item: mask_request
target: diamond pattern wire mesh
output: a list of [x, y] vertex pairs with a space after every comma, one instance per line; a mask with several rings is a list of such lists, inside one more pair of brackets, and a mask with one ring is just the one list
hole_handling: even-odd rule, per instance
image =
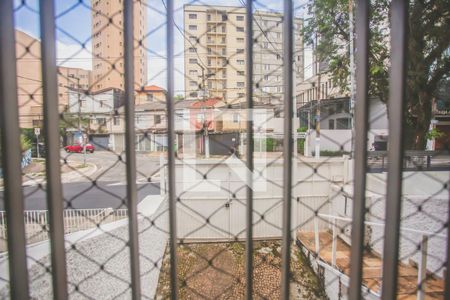
[[[283, 148], [283, 116], [283, 39], [281, 5], [254, 0], [253, 40], [254, 66], [253, 88], [255, 105], [253, 112], [255, 170], [253, 174], [254, 202], [253, 220], [254, 242], [253, 297], [264, 299], [281, 298], [281, 248], [291, 247], [290, 297], [312, 299], [340, 298], [348, 294], [349, 284], [353, 180], [353, 139], [349, 93], [340, 91], [338, 85], [313, 57], [309, 62], [306, 56], [313, 50], [303, 39], [302, 30], [307, 14], [307, 3], [295, 2], [294, 38], [295, 140], [292, 193], [292, 246], [280, 243], [282, 230]], [[175, 3], [175, 74], [184, 83], [176, 85], [175, 120], [175, 148], [178, 278], [179, 298], [207, 298], [236, 299], [245, 297], [245, 242], [246, 175], [247, 119], [245, 59], [245, 2], [192, 1]], [[125, 167], [125, 106], [124, 97], [123, 0], [108, 0], [79, 0], [62, 3], [56, 0], [58, 87], [61, 145], [78, 146], [62, 149], [61, 162], [69, 297], [78, 299], [131, 298]], [[136, 0], [135, 5], [134, 67], [135, 71], [135, 144], [137, 164], [138, 226], [142, 298], [166, 298], [171, 296], [167, 191], [167, 119], [165, 83], [167, 55], [159, 43], [165, 40], [167, 1]], [[448, 153], [435, 151], [430, 159], [425, 153], [406, 151], [404, 159], [398, 295], [400, 299], [413, 297], [423, 290], [431, 299], [442, 299], [445, 274], [448, 218]], [[363, 298], [376, 299], [381, 294], [385, 212], [387, 156], [385, 138], [387, 134], [387, 114], [383, 104], [371, 99], [366, 205], [363, 269]], [[37, 1], [23, 0], [15, 3], [17, 65], [20, 120], [22, 128], [42, 128], [42, 84], [40, 72], [41, 60]], [[45, 159], [36, 159], [22, 171], [28, 251], [31, 296], [38, 299], [52, 297], [50, 255], [36, 255], [43, 246], [34, 242], [48, 239], [49, 228], [46, 207]], [[46, 143], [41, 134], [38, 142], [32, 129], [22, 129], [23, 135], [35, 150]], [[0, 212], [1, 252], [6, 250], [5, 216]], [[2, 297], [8, 298], [8, 277], [3, 268], [0, 277]], [[426, 251], [426, 268], [419, 279]], [[317, 72], [307, 79], [305, 70]], [[88, 65], [90, 71], [78, 67]], [[315, 147], [320, 136], [320, 148]]]

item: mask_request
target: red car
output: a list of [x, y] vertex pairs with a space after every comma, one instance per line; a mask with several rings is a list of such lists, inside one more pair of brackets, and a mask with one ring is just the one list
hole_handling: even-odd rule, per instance
[[[69, 145], [65, 147], [64, 148], [66, 152], [70, 153], [81, 153], [84, 151], [83, 146], [84, 145], [79, 144], [75, 144], [73, 145]], [[91, 144], [86, 144], [86, 152], [88, 152], [92, 153], [95, 151], [95, 147]]]

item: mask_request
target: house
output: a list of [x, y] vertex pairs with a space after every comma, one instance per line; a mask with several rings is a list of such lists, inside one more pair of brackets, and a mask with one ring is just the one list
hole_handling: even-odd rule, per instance
[[[69, 100], [66, 117], [74, 120], [80, 116], [82, 128], [77, 128], [77, 124], [72, 124], [72, 132], [80, 130], [88, 134], [89, 141], [95, 145], [99, 149], [110, 149], [110, 134], [114, 131], [113, 127], [124, 126], [117, 124], [118, 108], [124, 104], [124, 94], [122, 90], [118, 89], [109, 88], [92, 93], [86, 91], [75, 89], [69, 89]], [[71, 143], [71, 139], [69, 137], [67, 142]], [[74, 142], [72, 138], [72, 143]]]
[[135, 103], [137, 105], [141, 105], [143, 104], [156, 102], [165, 103], [166, 101], [166, 90], [158, 86], [154, 85], [149, 85], [151, 86], [144, 86], [142, 89], [136, 90], [136, 94]]

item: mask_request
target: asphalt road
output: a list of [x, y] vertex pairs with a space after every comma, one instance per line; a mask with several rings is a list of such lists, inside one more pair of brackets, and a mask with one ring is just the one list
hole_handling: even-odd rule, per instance
[[[95, 185], [89, 182], [78, 182], [74, 183], [67, 183], [63, 185], [64, 203], [64, 207], [67, 209], [73, 208], [77, 209], [84, 208], [126, 208], [126, 185], [122, 185], [114, 182], [100, 182]], [[45, 187], [33, 186], [28, 186], [24, 188], [25, 202], [25, 210], [43, 210], [47, 209]], [[138, 201], [140, 201], [148, 195], [159, 194], [159, 183], [150, 183], [148, 184], [138, 184]], [[0, 201], [0, 210], [4, 210], [3, 201]]]
[[[125, 155], [120, 156], [114, 153], [103, 151], [99, 151], [92, 154], [86, 154], [86, 163], [96, 166], [96, 171], [88, 176], [79, 176], [71, 177], [71, 181], [63, 183], [64, 207], [68, 209], [73, 208], [125, 208], [126, 194], [126, 180]], [[158, 174], [160, 161], [159, 157], [151, 157], [145, 154], [136, 154], [138, 200], [139, 202], [148, 195], [159, 194], [159, 177], [155, 180], [154, 176]], [[25, 210], [35, 210], [46, 209], [46, 202], [45, 183], [40, 185], [36, 184], [24, 186]], [[83, 154], [68, 153], [62, 152], [60, 158], [69, 161], [74, 161], [83, 162], [84, 158]], [[0, 192], [0, 210], [4, 210], [3, 193]], [[148, 182], [150, 176], [152, 182]]]

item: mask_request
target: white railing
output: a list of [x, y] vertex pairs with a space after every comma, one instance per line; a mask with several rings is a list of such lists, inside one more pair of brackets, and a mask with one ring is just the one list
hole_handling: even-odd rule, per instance
[[[95, 227], [99, 225], [113, 222], [127, 217], [127, 209], [100, 208], [98, 209], [67, 209], [63, 211], [64, 225], [64, 229], [66, 234]], [[49, 231], [48, 214], [48, 210], [29, 210], [24, 212], [24, 218], [26, 233], [26, 238], [27, 244], [35, 243], [40, 241], [47, 240]], [[6, 222], [6, 215], [5, 211], [0, 211], [0, 252], [6, 251], [6, 242], [7, 237]]]
[[[427, 261], [428, 251], [428, 241], [430, 237], [440, 238], [445, 240], [448, 237], [444, 234], [411, 228], [405, 227], [400, 227], [400, 231], [411, 232], [419, 235], [421, 239], [419, 250], [420, 252], [419, 258], [417, 266], [418, 270], [417, 281], [418, 286], [422, 286], [422, 288], [417, 290], [417, 299], [422, 300], [425, 298], [425, 290], [424, 286], [426, 283]], [[325, 214], [318, 214], [318, 217], [314, 217], [314, 251], [318, 257], [321, 250], [320, 249], [320, 239], [319, 218], [324, 218], [330, 220], [332, 234], [331, 267], [335, 268], [337, 267], [336, 262], [337, 240], [338, 235], [337, 220], [341, 221], [351, 223], [353, 219], [344, 217]], [[364, 224], [374, 226], [385, 227], [384, 223], [365, 221]]]

